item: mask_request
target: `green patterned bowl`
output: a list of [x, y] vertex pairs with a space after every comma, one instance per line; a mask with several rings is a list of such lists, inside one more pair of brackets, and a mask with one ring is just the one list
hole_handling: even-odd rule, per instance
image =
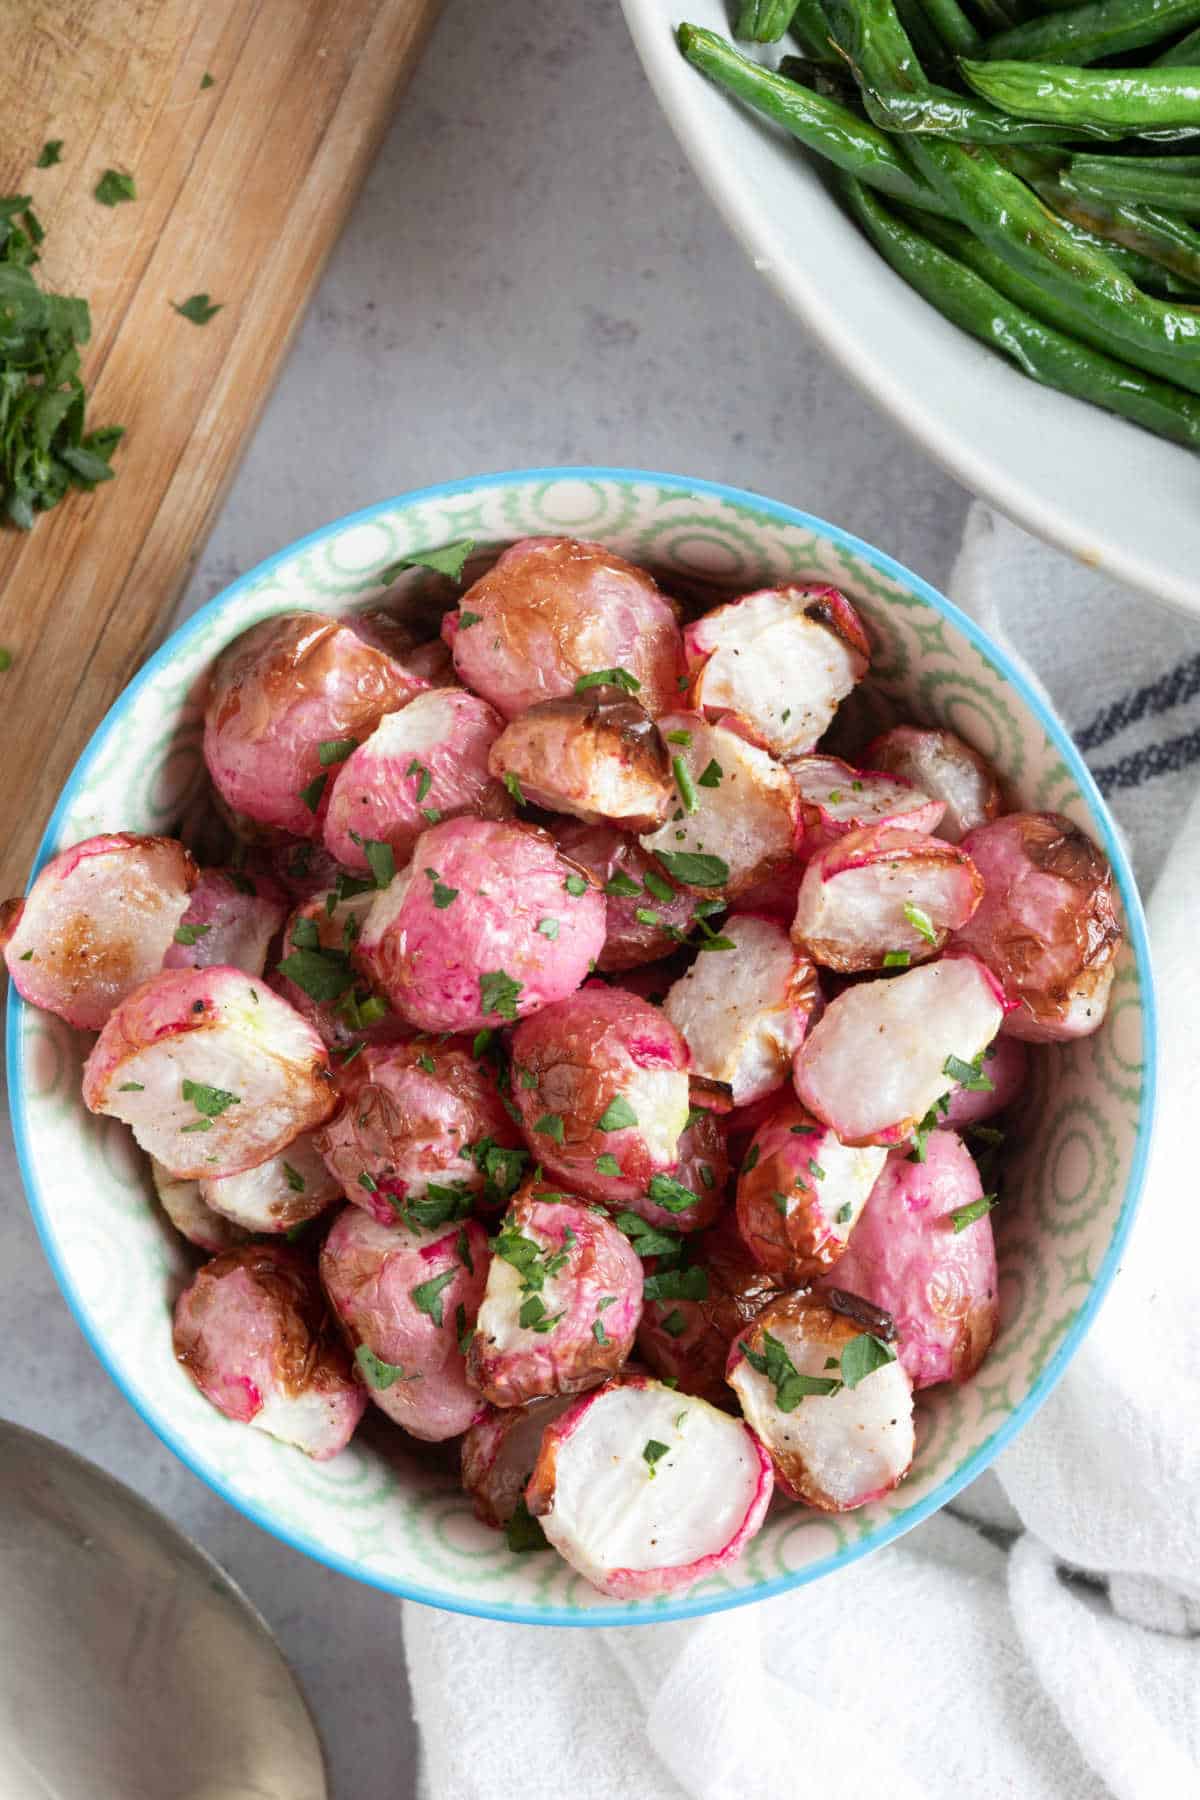
[[[323, 529], [253, 570], [184, 625], [149, 662], [105, 719], [78, 763], [48, 827], [39, 858], [97, 831], [168, 829], [202, 789], [201, 712], [206, 670], [221, 647], [256, 621], [284, 608], [351, 609], [381, 592], [381, 573], [406, 554], [472, 536], [479, 564], [523, 534], [567, 533], [600, 539], [688, 591], [820, 578], [846, 589], [866, 618], [874, 643], [869, 722], [903, 714], [955, 728], [996, 764], [1025, 806], [1064, 811], [1103, 844], [1114, 866], [1127, 933], [1108, 1018], [1096, 1037], [1035, 1055], [1027, 1134], [996, 1219], [1002, 1294], [1002, 1330], [981, 1375], [961, 1389], [939, 1388], [920, 1396], [917, 1455], [908, 1482], [888, 1499], [841, 1518], [780, 1504], [743, 1559], [678, 1599], [615, 1604], [599, 1596], [554, 1555], [510, 1555], [501, 1537], [477, 1522], [446, 1461], [373, 1422], [335, 1461], [322, 1465], [223, 1418], [203, 1400], [171, 1356], [171, 1304], [190, 1262], [154, 1206], [147, 1164], [122, 1124], [85, 1113], [78, 1079], [87, 1041], [56, 1019], [9, 997], [9, 1080], [19, 1154], [31, 1206], [59, 1282], [93, 1348], [133, 1405], [194, 1472], [267, 1530], [343, 1572], [429, 1604], [512, 1621], [593, 1625], [683, 1618], [750, 1601], [812, 1580], [887, 1542], [935, 1510], [984, 1467], [1038, 1406], [1065, 1368], [1111, 1281], [1142, 1185], [1153, 1107], [1153, 995], [1144, 923], [1131, 874], [1111, 820], [1078, 754], [1031, 684], [963, 614], [888, 557], [815, 518], [743, 491], [651, 472], [584, 469], [518, 472], [453, 483], [389, 501]], [[415, 605], [423, 577], [405, 576]]]

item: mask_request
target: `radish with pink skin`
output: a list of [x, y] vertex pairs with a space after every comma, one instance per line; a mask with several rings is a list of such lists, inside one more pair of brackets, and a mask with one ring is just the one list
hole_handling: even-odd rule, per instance
[[356, 960], [404, 1019], [427, 1031], [469, 1032], [515, 1020], [573, 992], [585, 978], [605, 939], [605, 897], [579, 869], [561, 856], [549, 835], [533, 826], [462, 817], [434, 827], [417, 840], [412, 862], [375, 900], [357, 943]]
[[270, 877], [245, 875], [239, 871], [203, 870], [161, 965], [165, 968], [189, 968], [221, 965], [239, 968], [249, 975], [262, 976], [272, 940], [282, 928], [289, 908], [286, 894]]
[[413, 1218], [412, 1208], [422, 1202], [445, 1203], [447, 1194], [459, 1195], [464, 1213], [473, 1199], [483, 1196], [493, 1170], [492, 1188], [505, 1198], [515, 1187], [525, 1157], [514, 1154], [521, 1137], [504, 1108], [492, 1066], [473, 1057], [469, 1044], [419, 1041], [401, 1045], [369, 1048], [353, 1059], [338, 1080], [347, 1103], [316, 1140], [329, 1171], [347, 1198], [384, 1226]]
[[785, 759], [811, 750], [828, 728], [840, 703], [868, 671], [871, 648], [860, 619], [846, 597], [833, 587], [798, 585], [756, 591], [714, 608], [684, 630], [684, 644], [690, 678], [689, 704], [713, 719], [726, 712], [742, 717], [772, 754]]
[[696, 712], [674, 712], [659, 721], [660, 729], [685, 773], [671, 817], [655, 831], [641, 836], [641, 846], [659, 859], [672, 882], [703, 890], [704, 895], [732, 897], [767, 879], [792, 860], [798, 815], [796, 791], [788, 773], [767, 751], [727, 724], [710, 724]]
[[398, 868], [409, 861], [416, 841], [433, 820], [468, 814], [499, 818], [512, 815], [512, 802], [499, 781], [489, 773], [488, 755], [504, 727], [501, 717], [484, 701], [459, 689], [444, 688], [420, 694], [399, 712], [386, 714], [370, 735], [331, 772], [330, 796], [324, 819], [324, 844], [340, 865], [361, 874], [370, 867], [364, 846], [370, 841], [389, 844]]
[[[724, 1378], [731, 1341], [781, 1289], [781, 1279], [761, 1268], [751, 1256], [728, 1214], [719, 1224], [689, 1244], [689, 1266], [680, 1277], [653, 1264], [637, 1338], [637, 1354], [660, 1378], [676, 1382], [681, 1392], [695, 1395], [730, 1410], [735, 1402]], [[697, 1298], [681, 1291], [670, 1291], [659, 1297], [659, 1287], [679, 1290], [697, 1281], [693, 1270], [702, 1271]]]
[[596, 686], [582, 693], [539, 702], [510, 723], [492, 747], [489, 760], [490, 771], [527, 803], [574, 816], [589, 824], [609, 822], [632, 831], [652, 831], [666, 819], [674, 798], [668, 752], [651, 716], [616, 684]]
[[463, 1344], [474, 1323], [487, 1278], [489, 1257], [486, 1231], [475, 1219], [429, 1229], [393, 1230], [349, 1206], [336, 1217], [320, 1251], [320, 1277], [331, 1306], [352, 1346], [360, 1378], [375, 1405], [413, 1436], [432, 1443], [458, 1436], [483, 1415], [480, 1400], [467, 1384]]
[[577, 680], [600, 671], [622, 668], [639, 686], [633, 690], [652, 717], [674, 705], [682, 662], [682, 643], [673, 607], [647, 573], [600, 544], [567, 538], [528, 538], [510, 546], [463, 596], [458, 611], [447, 615], [443, 627], [459, 678], [511, 720], [539, 701], [575, 693]]
[[175, 839], [118, 832], [89, 838], [56, 855], [41, 869], [25, 899], [5, 903], [4, 955], [12, 984], [26, 1001], [86, 1030], [99, 1030], [120, 1002], [162, 967], [199, 876], [191, 855]]
[[344, 621], [318, 612], [281, 613], [249, 628], [222, 652], [214, 666], [205, 717], [204, 755], [213, 782], [226, 804], [250, 819], [300, 838], [319, 840], [333, 767], [326, 759], [348, 740], [361, 741], [373, 731], [382, 717], [403, 707], [427, 685], [357, 631], [352, 619]]
[[1105, 1018], [1122, 932], [1114, 904], [1111, 866], [1100, 849], [1064, 816], [1050, 813], [1012, 813], [969, 833], [962, 843], [984, 878], [984, 897], [975, 915], [955, 934], [954, 943], [982, 958], [1002, 985], [1011, 1007], [1003, 1025], [1007, 1034], [1032, 1042], [1063, 1042], [1095, 1032]]
[[793, 1099], [784, 1101], [755, 1135], [740, 1172], [737, 1189], [737, 1221], [739, 1233], [756, 1262], [797, 1287], [839, 1262], [888, 1154], [882, 1147], [848, 1147]]
[[247, 1243], [252, 1234], [211, 1208], [202, 1197], [200, 1182], [193, 1180], [176, 1178], [158, 1162], [151, 1158], [151, 1172], [155, 1190], [164, 1212], [172, 1225], [188, 1242], [212, 1256]]
[[919, 963], [939, 954], [951, 932], [965, 924], [980, 903], [984, 884], [967, 853], [938, 839], [892, 825], [869, 827], [850, 832], [811, 858], [799, 888], [792, 938], [819, 964], [847, 973]]
[[330, 1116], [336, 1102], [325, 1045], [307, 1023], [265, 985], [234, 968], [163, 971], [136, 990], [111, 1015], [84, 1065], [83, 1097], [88, 1110], [119, 1118], [130, 1126], [138, 1143], [176, 1176], [201, 1179], [239, 1173], [260, 1164]]
[[893, 1144], [903, 1142], [938, 1099], [955, 1085], [957, 1077], [946, 1070], [949, 1060], [967, 1066], [980, 1057], [997, 1033], [1004, 1015], [1003, 995], [984, 963], [969, 955], [952, 955], [897, 976], [868, 981], [848, 988], [828, 1005], [819, 1023], [809, 1033], [793, 1061], [796, 1092], [809, 1111], [848, 1145]]
[[602, 887], [607, 901], [606, 937], [596, 965], [601, 972], [626, 972], [669, 956], [693, 926], [702, 895], [667, 879], [656, 859], [643, 850], [635, 838], [608, 824], [565, 823], [555, 834], [562, 853], [589, 871]]
[[927, 1136], [923, 1160], [915, 1163], [905, 1151], [892, 1151], [858, 1224], [848, 1250], [823, 1284], [860, 1296], [891, 1315], [897, 1328], [899, 1359], [917, 1389], [946, 1381], [963, 1382], [978, 1369], [992, 1343], [998, 1324], [998, 1278], [993, 1234], [976, 1163], [954, 1130], [942, 1129]]
[[324, 895], [336, 886], [341, 872], [335, 861], [321, 845], [310, 841], [299, 842], [286, 840], [278, 844], [255, 849], [247, 853], [244, 866], [267, 875], [278, 883], [294, 904], [303, 903]]
[[625, 1236], [603, 1213], [575, 1197], [531, 1181], [518, 1193], [495, 1240], [486, 1289], [468, 1354], [468, 1378], [473, 1387], [496, 1407], [521, 1407], [536, 1397], [575, 1393], [600, 1384], [619, 1369], [631, 1352], [642, 1308], [643, 1275], [641, 1261]]
[[628, 1198], [623, 1207], [655, 1226], [686, 1234], [704, 1230], [713, 1224], [724, 1204], [730, 1174], [723, 1115], [694, 1105], [677, 1146], [678, 1162], [669, 1175], [655, 1174], [644, 1190]]
[[982, 1074], [990, 1085], [954, 1086], [943, 1111], [939, 1108], [939, 1126], [965, 1127], [983, 1122], [1007, 1109], [1023, 1090], [1028, 1075], [1029, 1053], [1024, 1041], [1002, 1033], [988, 1048], [982, 1064]]
[[676, 1169], [689, 1110], [688, 1053], [683, 1039], [661, 1010], [624, 991], [593, 981], [577, 993], [546, 1006], [519, 1025], [512, 1037], [512, 1093], [531, 1152], [549, 1175], [590, 1198], [620, 1207], [653, 1189], [654, 1179]]
[[282, 1234], [310, 1222], [343, 1197], [338, 1183], [326, 1167], [310, 1131], [297, 1137], [276, 1155], [244, 1172], [200, 1181], [199, 1196], [207, 1208], [251, 1233]]
[[[832, 1310], [820, 1297], [794, 1293], [768, 1304], [731, 1346], [727, 1376], [748, 1422], [771, 1457], [782, 1492], [822, 1511], [846, 1512], [880, 1498], [900, 1484], [911, 1463], [915, 1445], [911, 1381], [894, 1350], [843, 1313]], [[855, 1342], [867, 1338], [865, 1357]]]
[[819, 997], [816, 969], [806, 955], [792, 944], [785, 928], [775, 920], [734, 913], [720, 926], [720, 936], [734, 947], [699, 955], [688, 972], [670, 988], [662, 1010], [688, 1042], [694, 1073], [728, 1086], [735, 1107], [752, 1103], [786, 1084], [792, 1058], [801, 1043]]
[[355, 1380], [347, 1353], [331, 1324], [315, 1269], [299, 1254], [284, 1245], [253, 1245], [223, 1254], [204, 1266], [179, 1298], [174, 1314], [174, 1355], [206, 1398], [230, 1420], [251, 1425], [323, 1462], [343, 1450], [366, 1409], [366, 1393]]
[[799, 817], [796, 852], [805, 861], [850, 832], [869, 826], [886, 825], [927, 834], [936, 833], [944, 808], [944, 801], [933, 798], [898, 776], [856, 769], [836, 757], [812, 754], [788, 765], [798, 795]]
[[575, 1402], [573, 1394], [535, 1400], [523, 1407], [507, 1408], [486, 1407], [485, 1416], [470, 1427], [464, 1437], [461, 1452], [462, 1487], [473, 1498], [475, 1514], [483, 1523], [502, 1529], [517, 1510], [534, 1467], [546, 1427]]
[[946, 805], [938, 827], [938, 836], [957, 844], [967, 832], [991, 821], [1000, 812], [1002, 798], [999, 777], [979, 751], [948, 730], [902, 725], [887, 731], [868, 745], [862, 756], [866, 767], [901, 777]]
[[541, 1520], [547, 1539], [573, 1567], [603, 1593], [619, 1600], [649, 1598], [691, 1586], [736, 1560], [764, 1522], [773, 1487], [771, 1464], [766, 1452], [745, 1424], [694, 1396], [685, 1397], [649, 1377], [627, 1374], [583, 1398], [547, 1427], [525, 1498], [531, 1514]]

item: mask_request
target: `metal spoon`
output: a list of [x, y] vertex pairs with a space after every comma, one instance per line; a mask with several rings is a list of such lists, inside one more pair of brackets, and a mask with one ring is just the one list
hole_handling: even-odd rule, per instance
[[64, 1448], [26, 1429], [0, 1421], [0, 1800], [328, 1800], [323, 1754], [307, 1705], [263, 1620], [217, 1564], [127, 1487]]

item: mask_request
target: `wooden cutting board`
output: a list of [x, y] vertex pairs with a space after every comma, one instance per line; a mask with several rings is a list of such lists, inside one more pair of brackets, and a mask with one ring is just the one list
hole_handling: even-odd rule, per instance
[[[0, 899], [24, 886], [33, 851], [75, 757], [153, 644], [193, 565], [297, 324], [438, 8], [438, 0], [0, 0], [0, 192], [31, 192], [46, 233], [39, 275], [45, 286], [90, 299], [94, 334], [85, 365], [90, 427], [121, 422], [128, 432], [116, 455], [117, 478], [90, 494], [76, 492], [26, 535], [0, 530], [0, 643], [14, 659], [0, 680], [5, 776], [0, 785]], [[97, 181], [109, 166], [135, 176], [137, 200], [109, 208], [92, 197]], [[170, 306], [204, 290], [224, 308], [201, 328], [176, 315]], [[61, 164], [41, 171], [34, 166], [45, 140], [63, 139]]]

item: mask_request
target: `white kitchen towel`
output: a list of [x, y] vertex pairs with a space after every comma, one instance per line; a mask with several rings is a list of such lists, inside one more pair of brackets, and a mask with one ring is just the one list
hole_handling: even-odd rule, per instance
[[1080, 742], [1126, 833], [1149, 905], [1161, 1003], [1162, 1077], [1159, 1132], [1142, 1215], [1113, 1291], [1057, 1391], [995, 1466], [948, 1509], [877, 1555], [796, 1593], [690, 1624], [571, 1632], [494, 1624], [407, 1605], [404, 1630], [428, 1800], [523, 1800], [540, 1790], [580, 1799], [791, 1800], [810, 1794], [844, 1800], [1197, 1800], [1200, 1795], [1200, 1218], [1195, 1147], [1200, 1112], [1200, 804], [1190, 804], [1200, 778], [1200, 628], [1064, 559], [976, 503], [951, 585], [953, 597], [1035, 671]]

